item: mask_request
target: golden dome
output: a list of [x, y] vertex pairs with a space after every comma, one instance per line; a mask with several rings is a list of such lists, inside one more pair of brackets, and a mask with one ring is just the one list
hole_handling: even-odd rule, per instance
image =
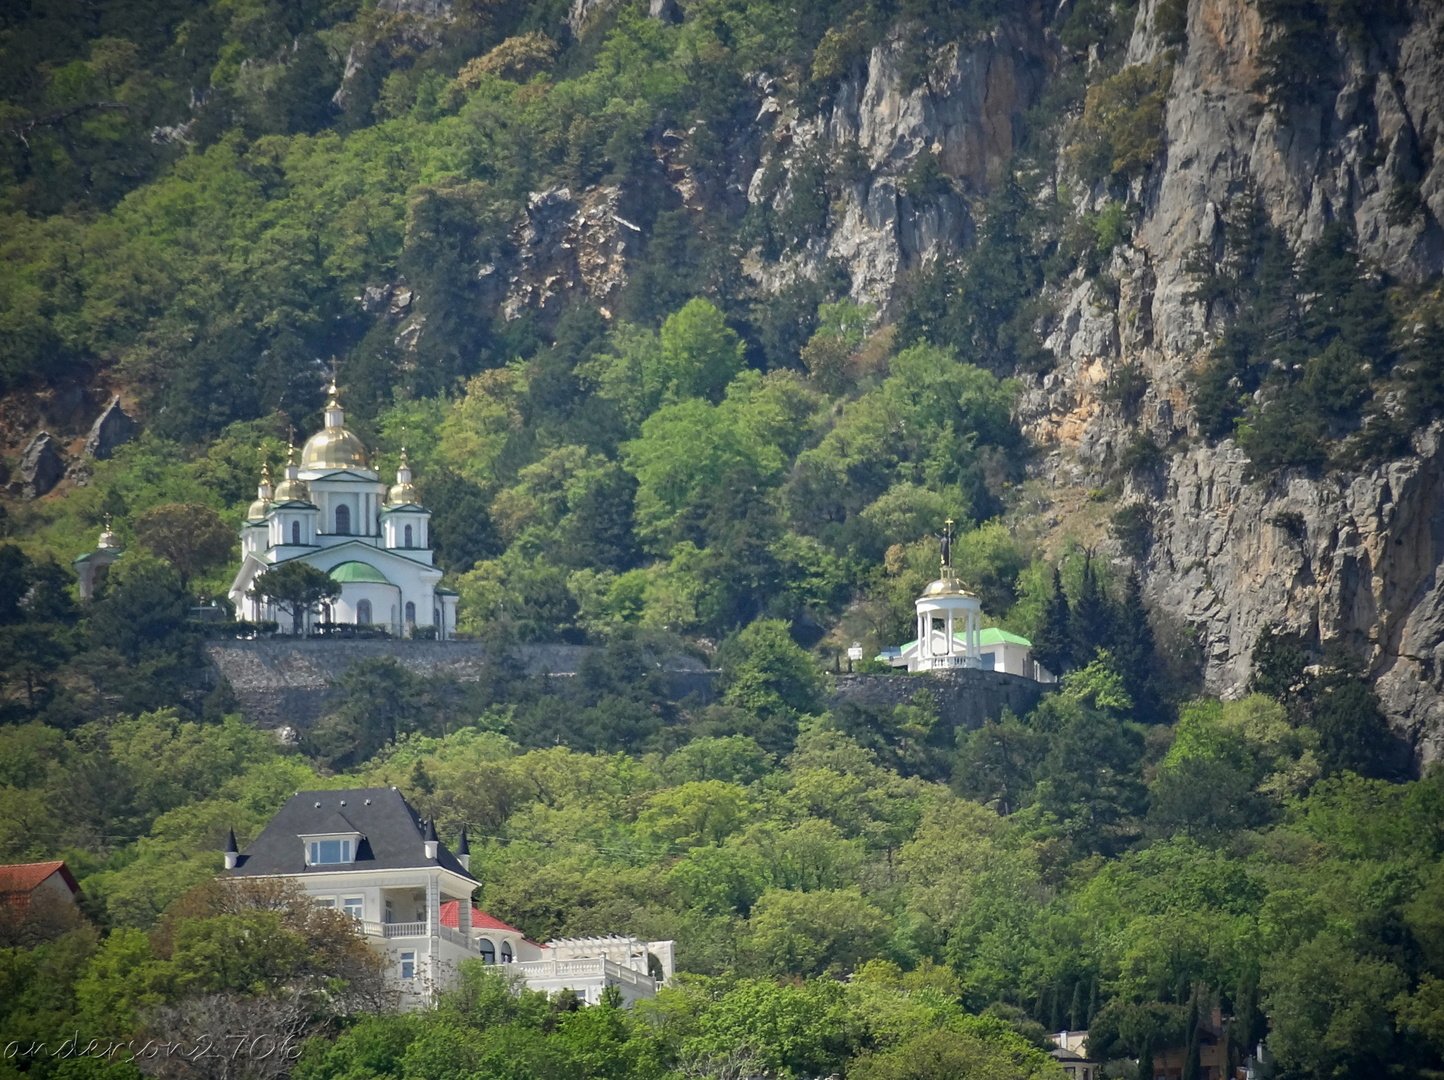
[[279, 503], [292, 502], [309, 502], [309, 492], [307, 484], [302, 480], [288, 477], [277, 487], [275, 501]]
[[390, 487], [386, 501], [387, 506], [400, 506], [409, 504], [420, 505], [419, 496], [414, 485], [410, 483], [397, 483]]
[[394, 507], [411, 504], [420, 506], [420, 499], [412, 480], [412, 475], [404, 446], [401, 451], [400, 465], [397, 472], [397, 482], [390, 487], [386, 498], [385, 505]]
[[334, 382], [328, 388], [329, 397], [325, 410], [325, 427], [307, 440], [302, 450], [301, 467], [311, 469], [368, 469], [366, 449], [360, 439], [344, 426], [344, 415], [337, 398], [337, 389]]
[[945, 577], [934, 580], [925, 587], [923, 597], [960, 596], [970, 598], [976, 598], [974, 594], [967, 589], [960, 580], [954, 577]]
[[274, 497], [276, 503], [297, 502], [309, 502], [309, 486], [299, 478], [299, 468], [295, 462], [296, 453], [294, 443], [288, 448], [288, 459], [284, 479], [276, 489]]
[[257, 498], [251, 503], [246, 516], [246, 521], [260, 521], [266, 518], [272, 505], [272, 482], [268, 463], [263, 463], [260, 482], [257, 493]]
[[326, 427], [308, 439], [303, 448], [301, 462], [302, 468], [315, 468], [338, 469], [355, 468], [364, 469], [368, 468], [365, 448], [360, 439], [345, 427]]

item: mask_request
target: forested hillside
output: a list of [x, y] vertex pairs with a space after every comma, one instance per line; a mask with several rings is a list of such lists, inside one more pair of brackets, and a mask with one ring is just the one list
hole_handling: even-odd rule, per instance
[[[0, 1035], [193, 1039], [223, 1018], [294, 1036], [300, 1076], [1054, 1076], [1042, 1032], [1089, 1027], [1090, 1053], [1140, 1077], [1170, 1048], [1193, 1070], [1216, 1008], [1236, 1062], [1265, 1038], [1278, 1076], [1421, 1075], [1444, 1067], [1441, 746], [1443, 412], [1444, 16], [1434, 4], [1332, 0], [854, 0], [793, 4], [759, 0], [306, 0], [27, 0], [0, 11], [0, 679], [0, 862], [65, 858], [83, 885], [85, 924], [10, 926], [0, 949]], [[204, 661], [195, 604], [223, 600], [261, 470], [315, 428], [334, 362], [348, 420], [389, 477], [405, 446], [462, 621], [498, 658], [477, 684], [364, 665], [342, 680], [331, 714], [290, 746], [246, 725]], [[469, 826], [483, 907], [536, 937], [617, 932], [677, 940], [681, 983], [636, 1012], [509, 999], [481, 973], [434, 1015], [377, 1018], [372, 974], [345, 928], [287, 897], [232, 898], [209, 887], [228, 828], [248, 843], [293, 790], [394, 783], [450, 837]], [[945, 519], [958, 522], [952, 561], [994, 625], [1026, 636], [1063, 683], [1032, 713], [953, 733], [922, 699], [891, 709], [836, 704], [827, 682], [854, 640], [870, 655], [908, 639]], [[507, 662], [507, 646], [533, 641], [598, 646], [575, 680], [529, 679]], [[654, 664], [666, 652], [692, 651], [719, 671], [715, 702], [669, 700]], [[110, 520], [125, 550], [95, 602], [79, 603], [70, 566]], [[0, 1074], [135, 1073], [136, 1065], [5, 1054]], [[123, 446], [84, 450], [86, 428], [115, 395], [140, 426]], [[217, 1063], [149, 1062], [148, 1075], [219, 1075]], [[36, 478], [42, 429], [55, 475]]]

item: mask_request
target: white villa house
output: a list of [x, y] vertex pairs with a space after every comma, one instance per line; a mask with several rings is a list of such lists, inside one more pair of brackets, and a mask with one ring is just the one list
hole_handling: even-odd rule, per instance
[[642, 942], [628, 937], [563, 939], [542, 945], [472, 905], [471, 894], [480, 884], [469, 872], [469, 844], [463, 828], [455, 855], [437, 839], [434, 823], [421, 818], [395, 787], [297, 792], [242, 852], [231, 833], [224, 853], [227, 878], [282, 878], [294, 883], [316, 903], [351, 914], [368, 944], [383, 956], [388, 980], [404, 1009], [422, 1007], [456, 982], [459, 963], [465, 959], [504, 965], [525, 986], [552, 994], [572, 990], [584, 1003], [595, 1004], [608, 987], [617, 987], [625, 1004], [654, 996], [659, 985], [673, 975], [673, 942]]
[[366, 447], [345, 425], [334, 382], [325, 409], [325, 427], [305, 441], [298, 466], [293, 446], [283, 482], [273, 488], [268, 466], [263, 468], [256, 497], [240, 530], [241, 563], [228, 594], [239, 620], [278, 622], [281, 633], [290, 633], [293, 620], [279, 615], [274, 604], [251, 594], [257, 579], [271, 568], [296, 560], [326, 571], [340, 586], [340, 597], [323, 611], [319, 620], [309, 612], [303, 621], [303, 633], [317, 621], [379, 627], [397, 636], [409, 636], [422, 627], [433, 627], [439, 640], [455, 634], [457, 594], [440, 586], [442, 571], [434, 565], [429, 511], [420, 504], [404, 448], [394, 484], [387, 486], [367, 461]]

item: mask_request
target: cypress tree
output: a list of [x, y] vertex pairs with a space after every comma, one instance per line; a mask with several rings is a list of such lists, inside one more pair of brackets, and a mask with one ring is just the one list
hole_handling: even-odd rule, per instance
[[1086, 555], [1079, 591], [1070, 615], [1072, 646], [1072, 660], [1076, 666], [1085, 666], [1099, 649], [1106, 648], [1111, 644], [1113, 619], [1110, 602], [1098, 579], [1092, 563], [1092, 552]]
[[1181, 1080], [1201, 1080], [1199, 1030], [1202, 1018], [1202, 1011], [1200, 999], [1201, 987], [1195, 987], [1190, 997], [1186, 1016], [1185, 1039], [1185, 1054], [1183, 1063]]
[[1155, 640], [1142, 594], [1141, 581], [1135, 569], [1129, 574], [1115, 624], [1110, 649], [1117, 662], [1117, 670], [1134, 704], [1135, 719], [1147, 723], [1158, 723], [1166, 720], [1156, 674], [1158, 669]]
[[1086, 1015], [1084, 1011], [1085, 1006], [1082, 980], [1074, 982], [1073, 993], [1068, 1016], [1068, 1025], [1070, 1030], [1079, 1030], [1085, 1027], [1087, 1023]]
[[1061, 676], [1071, 665], [1072, 642], [1068, 601], [1063, 589], [1060, 571], [1055, 566], [1052, 578], [1052, 589], [1045, 608], [1043, 622], [1033, 641], [1033, 658], [1051, 673]]

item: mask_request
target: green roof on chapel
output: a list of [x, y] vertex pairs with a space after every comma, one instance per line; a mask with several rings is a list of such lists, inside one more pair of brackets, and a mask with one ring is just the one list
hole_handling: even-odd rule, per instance
[[331, 580], [341, 583], [373, 583], [390, 584], [389, 580], [377, 569], [369, 563], [354, 560], [341, 563], [330, 571]]

